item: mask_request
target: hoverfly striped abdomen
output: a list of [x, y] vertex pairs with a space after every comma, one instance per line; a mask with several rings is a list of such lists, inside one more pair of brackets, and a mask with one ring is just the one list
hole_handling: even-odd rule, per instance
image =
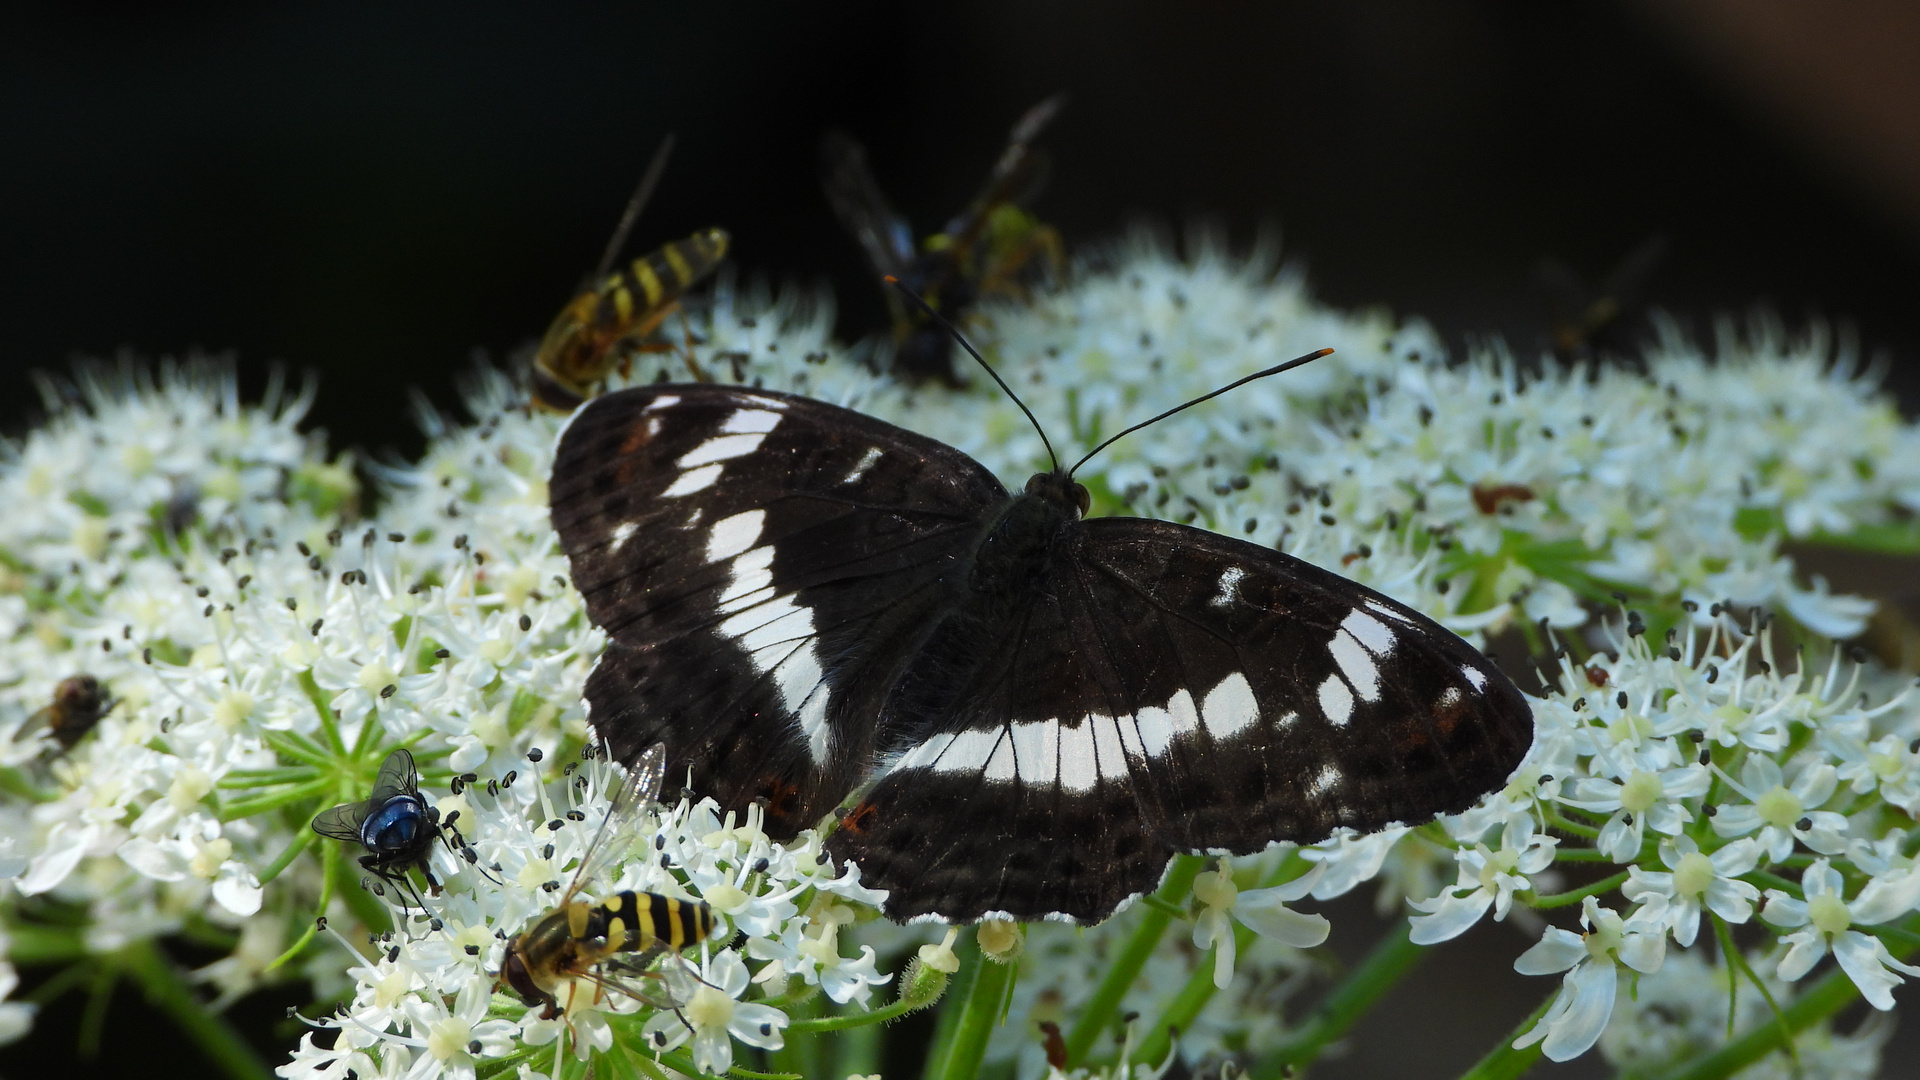
[[658, 947], [677, 952], [703, 941], [711, 934], [714, 922], [710, 906], [698, 901], [685, 901], [655, 893], [624, 891], [587, 910], [578, 936], [590, 940], [605, 939], [608, 951], [646, 951]]
[[728, 233], [712, 227], [634, 258], [626, 267], [605, 276], [566, 305], [549, 328], [533, 361], [533, 396], [542, 407], [568, 412], [595, 394], [601, 381], [619, 364], [628, 348], [639, 348], [677, 306], [680, 298], [724, 260], [730, 241]]

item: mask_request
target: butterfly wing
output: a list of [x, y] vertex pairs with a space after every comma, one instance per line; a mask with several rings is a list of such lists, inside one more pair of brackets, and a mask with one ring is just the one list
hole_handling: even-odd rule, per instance
[[833, 808], [870, 768], [881, 695], [923, 638], [930, 613], [952, 604], [961, 584], [949, 571], [964, 559], [988, 510], [1007, 496], [988, 471], [948, 446], [849, 410], [791, 395], [711, 384], [632, 388], [597, 399], [579, 412], [561, 438], [551, 485], [552, 516], [590, 616], [612, 639], [585, 687], [592, 723], [616, 759], [631, 762], [646, 748], [663, 741], [676, 768], [666, 778], [667, 795], [676, 796], [691, 771], [692, 790], [734, 808], [765, 799], [768, 832], [788, 837]]
[[1073, 543], [1063, 546], [1013, 643], [984, 655], [949, 710], [933, 712], [829, 842], [829, 852], [859, 861], [865, 884], [890, 890], [889, 915], [967, 920], [992, 912], [1096, 922], [1124, 898], [1154, 887], [1171, 852], [1255, 852], [1274, 841], [1315, 842], [1342, 825], [1365, 831], [1462, 810], [1504, 782], [1532, 743], [1533, 717], [1524, 696], [1475, 649], [1417, 612], [1318, 567], [1256, 545], [1166, 522], [1115, 518], [1089, 521]]

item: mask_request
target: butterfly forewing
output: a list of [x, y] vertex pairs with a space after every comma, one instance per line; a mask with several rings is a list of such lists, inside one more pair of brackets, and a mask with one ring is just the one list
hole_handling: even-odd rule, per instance
[[1007, 496], [993, 476], [949, 446], [808, 398], [719, 386], [663, 386], [622, 391], [581, 410], [560, 441], [552, 487], [554, 521], [591, 617], [612, 639], [586, 686], [594, 726], [620, 761], [663, 741], [677, 769], [667, 779], [668, 794], [676, 794], [689, 766], [694, 790], [734, 807], [763, 799], [771, 832], [790, 835], [826, 814], [865, 773], [872, 754], [873, 719], [896, 672], [912, 655], [932, 612], [952, 603], [958, 585], [946, 569], [964, 557], [984, 513]]
[[830, 854], [858, 861], [866, 884], [890, 890], [889, 915], [966, 921], [989, 913], [1095, 921], [1155, 883], [1173, 851], [1256, 851], [1275, 841], [1315, 842], [1342, 825], [1364, 830], [1462, 809], [1503, 782], [1531, 744], [1532, 714], [1520, 693], [1469, 645], [1419, 614], [1341, 577], [1271, 550], [1177, 524], [1127, 518], [1079, 521], [1067, 477], [1044, 476], [1017, 498], [960, 451], [847, 410], [791, 396], [719, 386], [660, 386], [608, 396], [583, 409], [561, 441], [552, 484], [554, 518], [591, 616], [612, 638], [586, 689], [593, 725], [615, 756], [628, 761], [657, 741], [697, 792], [736, 810], [761, 801], [771, 835], [790, 836], [872, 781], [827, 842]]

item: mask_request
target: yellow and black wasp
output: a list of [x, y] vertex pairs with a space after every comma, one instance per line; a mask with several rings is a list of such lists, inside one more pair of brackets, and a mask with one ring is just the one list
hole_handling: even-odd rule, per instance
[[663, 171], [674, 140], [668, 135], [648, 167], [587, 286], [563, 308], [544, 335], [532, 365], [533, 401], [554, 412], [569, 412], [595, 395], [608, 375], [618, 366], [624, 371], [634, 352], [664, 351], [671, 347], [648, 340], [678, 307], [681, 296], [717, 267], [728, 251], [730, 236], [720, 228], [709, 228], [645, 253], [617, 272], [609, 272], [638, 215]]
[[44, 729], [48, 730], [59, 747], [60, 755], [70, 751], [117, 703], [105, 685], [93, 675], [82, 673], [65, 678], [55, 688], [51, 703], [32, 714], [13, 735], [14, 741], [21, 741]]
[[[657, 792], [664, 774], [665, 746], [658, 743], [641, 756], [614, 797], [608, 813], [588, 847], [559, 905], [511, 942], [497, 978], [530, 1005], [545, 1005], [543, 1016], [551, 1020], [572, 1008], [572, 990], [579, 981], [590, 982], [599, 991], [612, 991], [666, 1008], [673, 1005], [621, 981], [608, 967], [639, 973], [654, 955], [679, 952], [705, 940], [714, 930], [714, 917], [708, 904], [646, 892], [622, 891], [596, 905], [576, 898], [582, 886], [609, 868], [631, 848], [636, 823]], [[570, 992], [564, 1006], [558, 996], [563, 988]]]
[[[1016, 296], [1036, 277], [1056, 277], [1064, 262], [1059, 234], [1023, 208], [1038, 192], [1046, 171], [1046, 154], [1032, 144], [1058, 110], [1064, 98], [1056, 95], [1029, 109], [1013, 127], [1007, 145], [974, 202], [916, 248], [909, 224], [891, 208], [868, 167], [864, 147], [843, 132], [830, 132], [822, 143], [822, 171], [824, 191], [838, 218], [860, 244], [878, 279], [894, 278], [956, 325], [979, 298], [995, 295]], [[903, 303], [892, 288], [883, 288], [892, 312], [895, 369], [917, 378], [935, 378], [957, 385], [951, 362], [952, 339], [927, 313]]]

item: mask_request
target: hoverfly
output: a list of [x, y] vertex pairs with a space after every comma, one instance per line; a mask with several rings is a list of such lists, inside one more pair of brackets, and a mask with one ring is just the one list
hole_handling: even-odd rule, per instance
[[13, 741], [22, 741], [45, 727], [59, 745], [59, 753], [70, 751], [118, 702], [95, 676], [83, 673], [65, 678], [55, 688], [51, 703], [32, 714], [14, 734]]
[[642, 255], [617, 272], [609, 272], [639, 212], [662, 174], [674, 140], [668, 135], [648, 167], [587, 286], [564, 307], [547, 330], [532, 362], [532, 399], [544, 409], [568, 413], [598, 392], [601, 383], [617, 366], [624, 370], [631, 353], [664, 349], [646, 341], [674, 310], [685, 292], [717, 267], [726, 255], [731, 238], [724, 230], [711, 227]]
[[594, 906], [576, 898], [579, 890], [629, 851], [636, 823], [659, 789], [664, 772], [665, 744], [655, 744], [638, 759], [589, 845], [559, 905], [509, 944], [498, 978], [530, 1005], [544, 1005], [543, 1018], [554, 1019], [571, 1007], [571, 994], [564, 1008], [555, 994], [564, 985], [583, 979], [597, 986], [654, 1004], [654, 999], [597, 968], [624, 952], [641, 954], [619, 964], [637, 972], [654, 953], [680, 951], [706, 939], [714, 930], [714, 917], [708, 904], [648, 892], [622, 891]]
[[418, 774], [410, 751], [397, 747], [383, 761], [370, 795], [366, 800], [342, 804], [315, 816], [310, 827], [321, 836], [361, 845], [370, 853], [359, 858], [360, 865], [374, 876], [401, 889], [408, 888], [407, 869], [418, 869], [436, 896], [442, 888], [431, 872], [429, 857], [435, 840], [443, 837], [438, 810], [427, 805], [418, 792]]
[[[843, 132], [829, 132], [822, 144], [823, 189], [838, 218], [859, 243], [879, 279], [894, 277], [956, 325], [972, 304], [985, 295], [1018, 295], [1038, 255], [1044, 258], [1045, 277], [1056, 276], [1064, 262], [1059, 234], [1023, 208], [1037, 193], [1047, 167], [1044, 152], [1030, 145], [1058, 111], [1063, 99], [1056, 95], [1029, 109], [1013, 127], [1008, 142], [978, 197], [939, 232], [928, 237], [916, 251], [909, 223], [891, 208], [868, 166], [864, 147]], [[951, 368], [951, 338], [926, 313], [902, 303], [893, 289], [884, 289], [892, 312], [895, 368], [909, 375], [957, 383]]]

